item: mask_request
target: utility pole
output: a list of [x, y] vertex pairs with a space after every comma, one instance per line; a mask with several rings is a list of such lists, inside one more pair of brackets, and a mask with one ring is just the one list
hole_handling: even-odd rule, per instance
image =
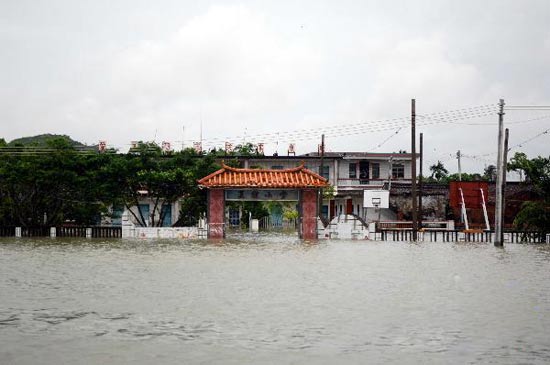
[[417, 214], [417, 203], [416, 180], [416, 156], [415, 119], [416, 115], [415, 108], [415, 99], [411, 99], [411, 161], [411, 179], [412, 177], [411, 184], [412, 210], [412, 239], [415, 243], [417, 240], [417, 231], [418, 227]]
[[459, 181], [462, 181], [461, 176], [461, 152], [462, 151], [458, 150], [456, 156], [457, 156], [458, 164], [458, 173]]
[[389, 161], [388, 159], [389, 165], [388, 182], [388, 191], [391, 191], [391, 187], [393, 172], [393, 156], [390, 156]]
[[500, 98], [499, 107], [499, 114], [498, 144], [497, 163], [497, 177], [496, 186], [495, 209], [495, 236], [494, 245], [497, 247], [503, 247], [502, 214], [502, 206], [503, 196], [502, 192], [503, 168], [503, 127], [504, 105], [504, 100]]
[[422, 230], [423, 220], [422, 222], [423, 214], [422, 201], [423, 189], [422, 191], [423, 185], [423, 133], [419, 133], [420, 139], [420, 165], [419, 167], [420, 169], [418, 185], [418, 191], [419, 195], [418, 202], [418, 213], [419, 211], [418, 220], [418, 228]]
[[502, 176], [502, 182], [501, 193], [502, 197], [501, 216], [501, 226], [502, 224], [501, 233], [501, 239], [500, 243], [504, 241], [504, 224], [505, 208], [506, 196], [505, 198], [506, 185], [507, 175], [506, 177], [507, 169], [508, 143], [509, 139], [509, 130], [507, 127], [505, 130], [504, 144], [503, 153], [503, 160], [502, 165], [503, 169]]
[[[323, 176], [324, 168], [324, 160], [325, 140], [325, 136], [326, 135], [322, 134], [320, 152], [320, 171], [319, 175]], [[322, 213], [323, 201], [323, 189], [319, 189], [319, 206], [318, 204], [319, 215], [322, 219], [323, 215]]]
[[185, 142], [185, 125], [182, 125], [182, 152], [185, 148], [184, 144]]

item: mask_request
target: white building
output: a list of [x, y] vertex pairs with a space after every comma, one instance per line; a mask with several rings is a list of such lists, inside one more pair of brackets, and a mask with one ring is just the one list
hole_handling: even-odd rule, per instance
[[307, 168], [328, 179], [334, 190], [333, 198], [323, 200], [323, 216], [329, 218], [342, 214], [356, 214], [364, 219], [365, 213], [363, 206], [364, 191], [368, 189], [378, 190], [383, 189], [391, 189], [391, 184], [411, 184], [411, 166], [412, 154], [402, 152], [396, 153], [344, 152], [326, 152], [321, 160], [320, 154], [316, 152], [298, 156], [263, 156], [239, 157], [244, 168], [252, 168], [280, 169], [296, 167], [303, 162]]

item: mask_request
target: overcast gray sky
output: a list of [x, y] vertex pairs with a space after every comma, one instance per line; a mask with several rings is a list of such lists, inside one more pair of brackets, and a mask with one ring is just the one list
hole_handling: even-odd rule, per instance
[[[550, 1], [281, 1], [141, 1], [5, 0], [0, 3], [0, 108], [1, 136], [7, 140], [44, 133], [60, 133], [92, 145], [101, 140], [125, 152], [131, 140], [170, 141], [175, 149], [199, 140], [201, 127], [205, 147], [223, 147], [223, 141], [265, 143], [266, 153], [286, 153], [288, 143], [294, 142], [298, 153], [315, 151], [324, 131], [328, 151], [410, 151], [410, 99], [415, 98], [419, 118], [417, 131], [424, 133], [426, 167], [440, 159], [452, 171], [456, 171], [456, 150], [463, 151], [463, 171], [476, 172], [496, 160], [497, 104], [501, 97], [510, 105], [550, 105]], [[510, 146], [515, 146], [550, 129], [550, 111], [508, 111], [504, 122], [510, 129]], [[548, 132], [521, 145], [530, 157], [550, 155]], [[456, 113], [433, 114], [463, 109], [459, 118]]]

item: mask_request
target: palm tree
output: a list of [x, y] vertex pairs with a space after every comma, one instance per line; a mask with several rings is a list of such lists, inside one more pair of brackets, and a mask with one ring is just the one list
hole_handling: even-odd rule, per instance
[[491, 164], [485, 167], [483, 176], [489, 181], [495, 181], [497, 171], [496, 166]]
[[438, 160], [436, 164], [430, 166], [430, 171], [432, 172], [431, 177], [431, 178], [437, 180], [435, 181], [440, 181], [446, 177], [448, 176], [448, 171], [444, 166], [442, 162]]

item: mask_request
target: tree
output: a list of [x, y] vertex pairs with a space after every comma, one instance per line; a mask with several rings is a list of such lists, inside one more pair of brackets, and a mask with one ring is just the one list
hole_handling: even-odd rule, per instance
[[483, 177], [485, 179], [488, 181], [493, 182], [496, 180], [497, 169], [496, 166], [491, 164], [491, 165], [486, 166], [484, 170]]
[[47, 141], [47, 147], [51, 149], [50, 153], [44, 154], [35, 153], [31, 150], [25, 153], [17, 154], [6, 154], [0, 161], [0, 178], [1, 220], [3, 224], [23, 226], [54, 226], [68, 221], [80, 224], [89, 224], [95, 222], [105, 207], [98, 198], [99, 188], [94, 174], [95, 170], [94, 166], [96, 154], [79, 154], [71, 144], [64, 138], [55, 138]]
[[436, 164], [430, 166], [430, 171], [432, 172], [431, 177], [431, 179], [435, 179], [436, 181], [440, 182], [445, 179], [448, 175], [448, 171], [444, 166], [442, 162], [438, 160]]
[[528, 201], [523, 203], [522, 208], [514, 220], [514, 224], [520, 229], [535, 230], [550, 232], [550, 158], [546, 158], [539, 156], [533, 159], [528, 159], [525, 153], [520, 152], [516, 152], [510, 161], [507, 165], [508, 171], [523, 171], [526, 177], [526, 182], [531, 183], [540, 197], [540, 201]]

